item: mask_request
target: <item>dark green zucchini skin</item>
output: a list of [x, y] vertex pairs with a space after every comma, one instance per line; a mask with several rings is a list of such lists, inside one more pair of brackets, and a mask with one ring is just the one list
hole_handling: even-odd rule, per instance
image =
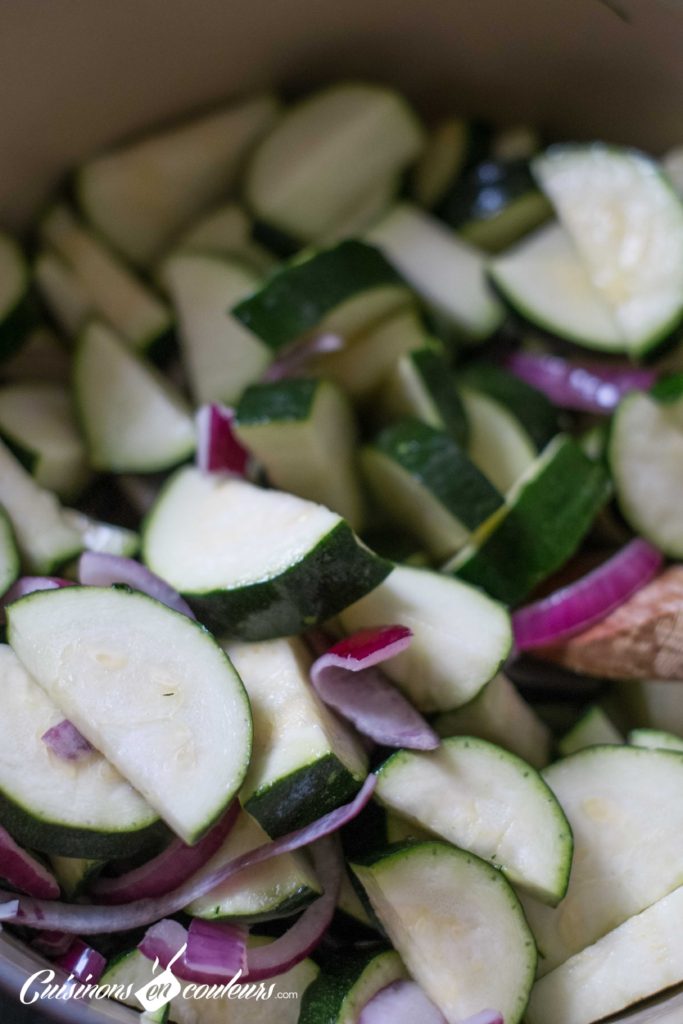
[[229, 590], [217, 590], [205, 593], [185, 593], [186, 597], [202, 622], [218, 636], [247, 640], [262, 640], [299, 633], [332, 617], [379, 585], [391, 571], [392, 565], [361, 545], [346, 522], [341, 521], [300, 561], [275, 577]]
[[302, 999], [298, 1024], [337, 1024], [342, 1012], [344, 1000], [357, 982], [362, 974], [375, 958], [391, 951], [389, 946], [382, 944], [376, 944], [368, 950], [345, 951], [343, 958], [338, 958], [332, 963], [326, 964], [325, 968], [307, 988]]
[[504, 369], [491, 363], [473, 363], [457, 371], [457, 382], [471, 387], [484, 393], [506, 407], [522, 424], [539, 451], [558, 433], [559, 427], [557, 410], [544, 394]]
[[306, 259], [297, 258], [272, 274], [257, 292], [238, 303], [232, 310], [232, 314], [263, 341], [275, 350], [294, 342], [319, 325], [328, 313], [346, 301], [376, 288], [391, 286], [405, 287], [403, 280], [377, 248], [357, 240], [347, 240], [330, 249], [314, 253]]

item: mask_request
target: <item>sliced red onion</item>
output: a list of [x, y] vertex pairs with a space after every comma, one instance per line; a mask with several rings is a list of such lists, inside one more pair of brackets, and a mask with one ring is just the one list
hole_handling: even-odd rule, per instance
[[239, 441], [233, 429], [235, 414], [233, 409], [224, 405], [213, 403], [201, 406], [196, 415], [197, 444], [196, 463], [199, 469], [208, 472], [229, 472], [244, 476], [250, 460], [250, 454]]
[[146, 898], [162, 896], [176, 889], [201, 869], [225, 841], [237, 818], [240, 804], [235, 800], [217, 824], [195, 846], [188, 846], [179, 839], [175, 839], [157, 856], [131, 871], [114, 878], [100, 876], [92, 882], [91, 891], [94, 898], [103, 903], [120, 904]]
[[31, 946], [48, 957], [56, 957], [65, 954], [70, 948], [74, 940], [73, 935], [64, 932], [43, 930], [37, 933], [31, 941]]
[[244, 973], [247, 961], [246, 945], [247, 931], [243, 926], [194, 919], [191, 923], [189, 931], [176, 921], [165, 919], [150, 927], [139, 945], [140, 952], [149, 959], [155, 960], [165, 969], [172, 966], [174, 975], [179, 979], [205, 984], [223, 984]]
[[407, 980], [397, 980], [378, 991], [363, 1007], [358, 1018], [358, 1024], [432, 1024], [447, 1024], [446, 1019], [439, 1009], [428, 997], [417, 983]]
[[495, 1010], [486, 1009], [466, 1019], [462, 1024], [505, 1024], [503, 1016], [500, 1012]]
[[635, 390], [649, 390], [657, 379], [657, 373], [652, 370], [608, 363], [570, 361], [558, 356], [545, 353], [516, 352], [507, 357], [505, 365], [516, 376], [545, 394], [548, 399], [560, 408], [599, 414], [606, 414], [614, 410], [623, 396]]
[[411, 630], [399, 625], [362, 630], [336, 643], [313, 663], [310, 672], [312, 685], [322, 700], [354, 725], [358, 731], [381, 745], [414, 749], [435, 749], [439, 744], [439, 738], [416, 709], [385, 676], [377, 666], [406, 649], [412, 638]]
[[94, 749], [89, 742], [70, 721], [65, 719], [53, 726], [44, 733], [41, 738], [55, 755], [64, 760], [77, 761], [89, 755]]
[[79, 982], [96, 984], [100, 979], [106, 966], [106, 959], [97, 951], [76, 937], [67, 952], [55, 960], [55, 964], [71, 975]]
[[18, 899], [11, 899], [12, 893], [7, 893], [8, 900], [0, 904], [0, 921], [10, 921], [15, 918], [20, 908], [20, 904]]
[[8, 832], [0, 825], [0, 876], [12, 885], [29, 895], [50, 900], [58, 898], [60, 891], [59, 885], [53, 875], [42, 864], [16, 843]]
[[643, 539], [635, 539], [627, 544], [614, 556], [576, 581], [514, 612], [512, 618], [516, 649], [522, 651], [560, 642], [581, 632], [607, 616], [653, 578], [662, 566], [663, 557], [657, 549]]
[[[375, 776], [370, 774], [353, 800], [300, 829], [248, 851], [208, 873], [199, 873], [165, 896], [142, 899], [118, 906], [82, 905], [64, 903], [21, 896], [16, 901], [17, 909], [6, 917], [17, 924], [43, 929], [60, 930], [72, 933], [97, 934], [122, 931], [144, 926], [176, 913], [241, 871], [277, 856], [306, 846], [336, 831], [357, 816], [370, 800], [376, 784]], [[0, 889], [0, 900], [15, 900], [16, 894]]]
[[330, 333], [326, 333], [303, 340], [285, 348], [268, 367], [263, 375], [262, 380], [266, 382], [277, 381], [305, 373], [309, 363], [313, 357], [342, 350], [345, 346], [345, 341], [341, 336]]
[[80, 583], [84, 585], [105, 587], [115, 584], [124, 584], [144, 593], [174, 610], [190, 618], [195, 619], [193, 611], [176, 590], [159, 577], [135, 560], [125, 557], [99, 552], [84, 552], [80, 557], [78, 571]]

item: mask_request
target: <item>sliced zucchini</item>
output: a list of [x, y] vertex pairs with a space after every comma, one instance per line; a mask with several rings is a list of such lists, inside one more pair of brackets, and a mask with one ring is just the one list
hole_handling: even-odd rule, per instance
[[243, 394], [237, 407], [234, 428], [236, 435], [266, 471], [269, 480], [275, 487], [326, 506], [346, 519], [355, 530], [361, 530], [365, 514], [364, 501], [355, 461], [355, 449], [358, 430], [352, 407], [344, 392], [328, 380], [300, 378], [253, 385]]
[[507, 493], [528, 470], [537, 456], [537, 450], [531, 438], [520, 421], [503, 405], [482, 392], [463, 387], [460, 392], [469, 428], [469, 437], [467, 453], [472, 462], [500, 493]]
[[537, 450], [542, 450], [545, 446], [558, 432], [558, 411], [544, 394], [501, 367], [490, 362], [475, 362], [457, 370], [457, 382], [467, 388], [484, 394], [505, 408], [522, 426]]
[[345, 871], [342, 878], [337, 904], [337, 912], [356, 924], [360, 924], [366, 928], [372, 929], [376, 926], [371, 919], [353, 884], [347, 871]]
[[670, 732], [645, 728], [638, 728], [629, 731], [627, 735], [628, 745], [651, 749], [668, 750], [683, 752], [683, 738], [680, 737]]
[[402, 750], [394, 754], [378, 768], [375, 796], [385, 807], [437, 836], [478, 855], [501, 870], [510, 883], [554, 907], [567, 891], [573, 851], [571, 830], [559, 804], [539, 774], [524, 760], [485, 740], [462, 736], [444, 739], [436, 750], [424, 752]]
[[411, 302], [411, 295], [402, 279], [377, 249], [358, 240], [348, 239], [331, 248], [298, 256], [267, 278], [261, 288], [232, 307], [233, 315], [271, 348], [276, 350], [312, 334], [336, 333], [346, 339], [366, 330]]
[[[187, 252], [231, 258], [243, 262], [257, 273], [264, 273], [272, 269], [276, 263], [275, 258], [264, 248], [252, 239], [253, 222], [242, 206], [235, 202], [229, 202], [213, 209], [199, 218], [173, 244], [173, 253]], [[161, 279], [164, 280], [164, 262], [161, 266]]]
[[387, 812], [386, 817], [386, 840], [388, 844], [401, 843], [414, 840], [423, 841], [434, 839], [435, 837], [429, 830], [404, 819], [398, 815], [391, 812]]
[[335, 228], [375, 184], [400, 173], [418, 156], [423, 144], [423, 132], [417, 117], [402, 96], [382, 86], [351, 82], [344, 82], [316, 92], [290, 109], [258, 147], [247, 167], [245, 189], [247, 202], [259, 218], [301, 240], [314, 241]]
[[67, 857], [56, 854], [52, 854], [49, 858], [51, 869], [66, 899], [73, 900], [83, 894], [91, 880], [95, 878], [106, 862], [101, 859], [97, 859], [81, 857]]
[[234, 403], [246, 386], [261, 376], [271, 358], [268, 348], [230, 314], [230, 307], [257, 288], [259, 276], [244, 263], [233, 259], [194, 253], [181, 253], [166, 260], [163, 267], [163, 276], [178, 316], [182, 357], [194, 399], [198, 403], [217, 401]]
[[650, 395], [635, 391], [621, 401], [614, 415], [608, 442], [607, 454], [620, 510], [631, 527], [673, 558], [683, 558], [683, 532], [679, 513], [683, 496], [683, 481], [679, 470], [683, 453], [683, 373], [666, 381], [667, 392]]
[[515, 317], [553, 336], [590, 348], [613, 352], [626, 351], [626, 343], [607, 304], [600, 293], [596, 291], [567, 231], [559, 224], [554, 222], [541, 228], [489, 263], [489, 274], [496, 291]]
[[528, 160], [541, 149], [541, 137], [537, 128], [528, 124], [521, 123], [508, 125], [496, 131], [493, 136], [490, 147], [492, 157], [498, 161]]
[[90, 160], [78, 171], [75, 186], [80, 206], [89, 220], [126, 258], [139, 265], [148, 265], [173, 242], [175, 236], [203, 211], [229, 193], [246, 156], [255, 143], [272, 125], [278, 112], [278, 102], [272, 95], [263, 93], [138, 140]]
[[96, 313], [96, 305], [83, 282], [65, 259], [47, 246], [36, 258], [33, 269], [35, 282], [48, 314], [60, 331], [68, 337], [74, 337], [81, 329], [89, 317]]
[[550, 731], [531, 706], [520, 695], [515, 687], [503, 673], [498, 673], [472, 700], [455, 710], [438, 716], [433, 724], [440, 736], [471, 735], [495, 743], [524, 759], [536, 768], [543, 768], [550, 760], [551, 736]]
[[378, 246], [397, 270], [429, 306], [457, 331], [475, 340], [485, 339], [502, 324], [503, 308], [488, 287], [485, 271], [485, 258], [478, 250], [455, 237], [447, 227], [409, 203], [400, 203], [365, 235], [368, 241]]
[[444, 430], [460, 445], [465, 445], [468, 433], [468, 423], [464, 407], [451, 375], [448, 360], [439, 344], [430, 344], [401, 355], [397, 360], [392, 372], [385, 380], [376, 398], [379, 416], [386, 421], [408, 417], [418, 418], [432, 427]]
[[541, 957], [540, 974], [548, 972], [675, 889], [683, 877], [683, 856], [680, 845], [680, 833], [683, 816], [683, 755], [669, 751], [649, 750], [623, 745], [589, 747], [547, 768], [543, 775], [557, 797], [569, 821], [574, 835], [575, 853], [567, 895], [554, 910], [528, 897], [523, 898], [526, 915], [536, 939]]
[[401, 187], [401, 177], [396, 175], [391, 175], [385, 179], [377, 182], [364, 194], [354, 204], [334, 226], [331, 230], [324, 233], [320, 242], [326, 246], [344, 239], [359, 237], [377, 221], [395, 201]]
[[397, 525], [411, 531], [436, 558], [444, 559], [462, 547], [476, 530], [484, 524], [503, 504], [502, 496], [448, 434], [416, 419], [403, 419], [385, 428], [361, 453], [361, 465], [366, 483], [378, 503]]
[[408, 977], [406, 970], [398, 954], [390, 949], [377, 949], [353, 951], [320, 974], [307, 989], [302, 1000], [298, 1024], [356, 1024], [365, 1005], [382, 989], [394, 982]]
[[598, 705], [594, 705], [587, 710], [564, 736], [558, 741], [558, 751], [563, 756], [567, 756], [592, 746], [601, 745], [620, 744], [624, 742], [623, 737], [611, 721], [605, 711]]
[[[258, 921], [287, 916], [296, 913], [321, 894], [321, 887], [304, 854], [297, 851], [284, 854], [245, 870], [188, 905], [184, 912], [197, 918]], [[202, 877], [238, 856], [268, 842], [268, 835], [247, 812], [241, 811], [227, 838], [220, 849], [207, 863], [196, 877]]]
[[680, 325], [683, 318], [683, 204], [655, 162], [640, 152], [594, 143], [589, 145], [554, 146], [533, 160], [532, 169], [541, 187], [551, 201], [577, 249], [593, 286], [609, 309], [625, 347], [632, 355], [642, 355], [668, 338]]
[[227, 645], [226, 649], [245, 686], [251, 702], [254, 724], [254, 746], [251, 764], [240, 794], [241, 803], [269, 835], [280, 835], [309, 823], [350, 798], [358, 789], [367, 774], [367, 761], [362, 748], [352, 732], [324, 706], [311, 686], [309, 672], [312, 658], [302, 641], [293, 638], [257, 643]]
[[20, 559], [11, 523], [0, 505], [0, 595], [3, 595], [16, 580], [20, 571]]
[[552, 216], [552, 206], [537, 186], [525, 158], [509, 159], [487, 159], [475, 165], [450, 189], [437, 206], [436, 214], [457, 231], [460, 237], [488, 252], [495, 253], [502, 251], [536, 228]]
[[251, 751], [251, 718], [248, 699], [236, 671], [208, 632], [201, 625], [140, 593], [117, 588], [71, 587], [36, 592], [7, 607], [8, 640], [23, 664], [76, 727], [136, 788], [185, 843], [197, 842], [224, 810], [245, 778]]
[[115, 472], [156, 472], [174, 466], [190, 457], [195, 447], [194, 423], [184, 399], [156, 369], [132, 351], [116, 333], [104, 323], [93, 321], [84, 329], [74, 359], [74, 378], [75, 400], [86, 441], [90, 463], [96, 469]]
[[19, 350], [0, 364], [0, 378], [4, 381], [30, 382], [43, 381], [64, 384], [69, 383], [71, 371], [70, 356], [65, 346], [57, 335], [47, 327], [38, 325], [28, 332]]
[[0, 360], [4, 360], [11, 356], [21, 348], [34, 322], [34, 313], [30, 296], [30, 273], [24, 256], [18, 243], [8, 235], [0, 231]]
[[683, 682], [667, 680], [647, 680], [618, 683], [607, 697], [610, 712], [622, 728], [645, 727], [658, 731], [668, 731], [678, 735], [683, 735]]
[[127, 557], [132, 557], [137, 554], [140, 544], [140, 537], [135, 531], [113, 524], [97, 520], [77, 510], [65, 508], [62, 513], [63, 519], [79, 533], [85, 550], [98, 552]]
[[311, 358], [310, 368], [315, 373], [332, 379], [340, 385], [356, 400], [374, 404], [376, 393], [391, 372], [398, 358], [405, 354], [422, 348], [431, 341], [415, 309], [408, 309], [388, 317], [374, 327], [350, 340], [340, 350]]
[[414, 169], [412, 177], [412, 194], [419, 205], [431, 209], [438, 205], [453, 182], [457, 180], [465, 169], [474, 162], [486, 147], [488, 132], [481, 123], [467, 121], [461, 118], [451, 117], [442, 120], [430, 131], [422, 154]]
[[0, 501], [12, 525], [17, 545], [26, 567], [31, 572], [42, 575], [48, 575], [75, 556], [84, 548], [81, 533], [69, 523], [55, 494], [41, 488], [6, 446], [0, 440]]
[[345, 521], [325, 508], [284, 492], [265, 490], [238, 479], [204, 474], [191, 467], [179, 471], [166, 485], [148, 517], [143, 538], [144, 558], [151, 569], [187, 596], [207, 625], [219, 634], [254, 640], [293, 634], [334, 615], [378, 585], [390, 571], [390, 566], [358, 541]]
[[28, 847], [67, 857], [101, 858], [126, 856], [141, 847], [159, 831], [160, 824], [154, 811], [97, 750], [77, 762], [65, 760], [54, 755], [40, 737], [64, 718], [64, 714], [24, 668], [11, 648], [3, 644], [0, 648], [0, 687], [2, 691], [3, 714], [0, 718], [0, 736], [3, 755], [0, 765], [0, 820], [17, 840]]
[[348, 631], [390, 623], [401, 623], [413, 631], [412, 643], [406, 650], [383, 665], [383, 669], [407, 694], [416, 706], [425, 711], [449, 711], [471, 700], [495, 674], [509, 651], [511, 642], [510, 621], [505, 609], [480, 591], [452, 578], [429, 570], [397, 565], [386, 580], [340, 615], [342, 626]]
[[608, 485], [604, 469], [586, 456], [578, 444], [568, 436], [559, 435], [546, 448], [507, 495], [505, 512], [478, 545], [475, 540], [445, 566], [444, 570], [485, 589], [493, 597], [513, 606], [523, 600], [536, 585], [564, 564], [577, 548], [608, 496]]
[[85, 447], [73, 414], [70, 395], [62, 386], [46, 382], [10, 384], [0, 388], [0, 435], [31, 473], [39, 485], [53, 491], [63, 498], [75, 497], [83, 488], [90, 476]]
[[138, 351], [159, 354], [166, 347], [172, 324], [171, 313], [165, 303], [82, 224], [66, 205], [62, 204], [51, 209], [41, 224], [41, 237], [66, 263], [87, 295], [91, 306], [90, 312], [99, 315], [108, 322]]
[[[683, 912], [683, 886], [631, 918], [587, 948], [573, 956], [539, 981], [533, 989], [526, 1015], [527, 1024], [591, 1024], [683, 981], [683, 954], [680, 941], [680, 923]], [[661, 1017], [655, 1006], [651, 1006], [639, 1021], [673, 1021], [679, 1016]]]
[[442, 842], [432, 841], [388, 848], [352, 868], [362, 884], [377, 915], [408, 970], [451, 1023], [473, 1016], [484, 1007], [495, 1007], [507, 1024], [518, 1024], [526, 1006], [536, 967], [536, 949], [516, 895], [500, 872], [473, 855]]

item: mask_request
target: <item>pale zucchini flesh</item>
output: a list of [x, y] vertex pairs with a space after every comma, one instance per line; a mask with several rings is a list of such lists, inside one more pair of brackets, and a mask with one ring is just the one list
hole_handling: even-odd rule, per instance
[[20, 560], [11, 523], [4, 510], [0, 507], [0, 596], [6, 592], [19, 575], [20, 567]]
[[668, 750], [683, 752], [683, 738], [667, 731], [642, 728], [638, 728], [629, 731], [627, 735], [627, 741], [629, 745], [651, 749]]
[[473, 389], [464, 386], [460, 391], [469, 427], [467, 451], [471, 460], [501, 493], [506, 493], [528, 469], [536, 458], [537, 452], [532, 440], [515, 416], [492, 398]]
[[594, 705], [586, 711], [565, 735], [558, 741], [558, 751], [564, 757], [591, 746], [609, 744], [623, 744], [623, 738], [604, 710], [598, 705]]
[[251, 754], [251, 717], [248, 699], [237, 673], [209, 633], [199, 624], [140, 593], [116, 588], [71, 587], [36, 592], [8, 607], [8, 639], [22, 663], [63, 713], [144, 797], [175, 833], [190, 845], [198, 840], [222, 814], [244, 780]]

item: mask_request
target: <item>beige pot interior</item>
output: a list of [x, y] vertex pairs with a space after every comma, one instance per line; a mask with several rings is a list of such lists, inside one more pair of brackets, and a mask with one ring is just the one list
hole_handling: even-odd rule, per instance
[[[460, 112], [487, 115], [501, 121], [527, 119], [564, 138], [602, 137], [641, 145], [656, 152], [683, 140], [683, 0], [96, 0], [4, 0], [0, 5], [0, 223], [13, 229], [25, 225], [69, 166], [111, 141], [156, 122], [255, 87], [281, 83], [289, 92], [342, 75], [382, 79], [404, 88], [425, 113]], [[16, 990], [30, 967], [25, 951], [0, 935], [0, 985]], [[113, 1005], [97, 1010], [46, 1001], [43, 1008], [75, 1022], [137, 1019], [135, 1014]], [[682, 1024], [683, 993], [660, 1005], [622, 1016], [630, 1024]]]

